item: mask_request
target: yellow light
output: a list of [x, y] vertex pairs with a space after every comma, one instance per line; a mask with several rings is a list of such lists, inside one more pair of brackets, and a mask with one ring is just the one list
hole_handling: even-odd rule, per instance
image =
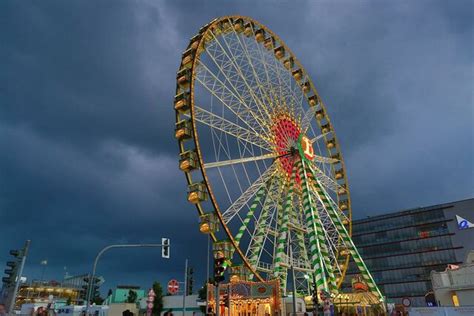
[[452, 296], [453, 305], [456, 307], [459, 307], [460, 306], [458, 297], [456, 293], [455, 292]]
[[175, 110], [179, 110], [183, 108], [186, 104], [186, 102], [183, 98], [183, 100], [180, 100], [175, 103]]
[[189, 170], [190, 166], [190, 162], [187, 160], [183, 160], [180, 164], [179, 168], [181, 169], [179, 170], [185, 171]]
[[230, 282], [238, 282], [240, 279], [238, 275], [232, 275], [230, 279]]
[[192, 57], [193, 56], [190, 55], [186, 56], [183, 60], [183, 64], [185, 65], [191, 62], [192, 61]]
[[192, 192], [190, 193], [189, 193], [188, 197], [188, 201], [194, 204], [198, 203], [199, 201], [199, 197], [197, 192]]
[[184, 135], [185, 137], [185, 129], [184, 128], [177, 130], [175, 133], [175, 138], [179, 139], [183, 137]]
[[200, 226], [200, 232], [203, 233], [209, 233], [210, 231], [210, 227], [208, 223], [202, 223]]

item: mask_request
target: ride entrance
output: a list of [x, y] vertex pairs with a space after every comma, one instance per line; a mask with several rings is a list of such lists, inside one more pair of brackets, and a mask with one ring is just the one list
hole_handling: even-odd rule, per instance
[[226, 266], [230, 266], [230, 278], [235, 282], [263, 282], [278, 280], [280, 297], [290, 294], [294, 285], [297, 295], [305, 297], [315, 292], [337, 294], [344, 278], [351, 255], [369, 291], [383, 304], [384, 299], [354, 244], [351, 238], [352, 211], [346, 170], [334, 127], [329, 119], [328, 112], [308, 74], [291, 51], [278, 36], [260, 23], [248, 17], [226, 16], [214, 20], [202, 27], [192, 39], [183, 53], [177, 76], [174, 106], [176, 117], [175, 137], [178, 141], [180, 152], [179, 168], [184, 172], [188, 183], [187, 200], [196, 206], [200, 219], [200, 231], [210, 234], [213, 241], [215, 254], [226, 260]]

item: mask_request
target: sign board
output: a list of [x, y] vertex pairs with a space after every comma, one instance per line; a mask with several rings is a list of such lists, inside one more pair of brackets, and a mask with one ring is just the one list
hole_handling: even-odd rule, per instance
[[167, 288], [169, 293], [173, 295], [178, 293], [179, 288], [179, 284], [177, 280], [173, 279], [168, 282], [168, 286]]
[[474, 228], [474, 224], [460, 216], [456, 215], [457, 222], [458, 226], [458, 229], [462, 230], [465, 229]]

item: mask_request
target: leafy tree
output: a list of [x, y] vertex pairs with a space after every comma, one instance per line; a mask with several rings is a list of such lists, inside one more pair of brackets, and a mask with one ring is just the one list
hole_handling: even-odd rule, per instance
[[156, 296], [154, 302], [153, 301], [154, 305], [152, 312], [152, 314], [155, 316], [160, 316], [163, 309], [163, 290], [161, 284], [158, 282], [154, 282], [153, 285], [153, 292], [154, 290]]
[[135, 291], [131, 290], [129, 290], [127, 299], [127, 303], [136, 303], [137, 297], [137, 293]]
[[71, 297], [68, 297], [66, 304], [68, 306], [70, 306], [72, 304], [72, 300]]
[[[206, 300], [207, 298], [207, 287], [208, 283], [213, 283], [213, 279], [210, 278], [207, 284], [206, 282], [198, 291], [198, 298], [201, 300]], [[200, 310], [204, 313], [206, 312], [206, 308], [205, 306], [201, 306]]]

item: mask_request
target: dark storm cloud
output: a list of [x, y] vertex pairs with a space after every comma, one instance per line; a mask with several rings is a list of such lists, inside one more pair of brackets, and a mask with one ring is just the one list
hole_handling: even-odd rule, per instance
[[177, 169], [177, 147], [172, 137], [174, 118], [171, 102], [174, 94], [176, 69], [183, 49], [201, 26], [216, 17], [229, 14], [248, 15], [264, 23], [285, 41], [309, 72], [325, 102], [341, 143], [349, 174], [355, 217], [397, 209], [448, 201], [472, 196], [473, 180], [473, 46], [473, 4], [469, 0], [452, 3], [431, 1], [367, 2], [289, 2], [143, 1], [3, 1], [0, 5], [0, 151], [0, 253], [0, 265], [4, 264], [9, 247], [20, 246], [26, 237], [34, 240], [27, 270], [30, 277], [40, 277], [40, 259], [49, 258], [48, 276], [59, 279], [65, 266], [69, 273], [87, 273], [95, 253], [109, 243], [159, 241], [162, 236], [172, 236], [173, 257], [168, 263], [160, 259], [158, 251], [118, 251], [105, 257], [100, 270], [108, 280], [107, 289], [118, 283], [138, 283], [146, 287], [152, 279], [166, 280], [170, 276], [179, 278], [185, 255], [193, 259], [201, 279], [204, 274], [206, 238], [197, 232], [195, 210], [185, 202], [185, 179]]

